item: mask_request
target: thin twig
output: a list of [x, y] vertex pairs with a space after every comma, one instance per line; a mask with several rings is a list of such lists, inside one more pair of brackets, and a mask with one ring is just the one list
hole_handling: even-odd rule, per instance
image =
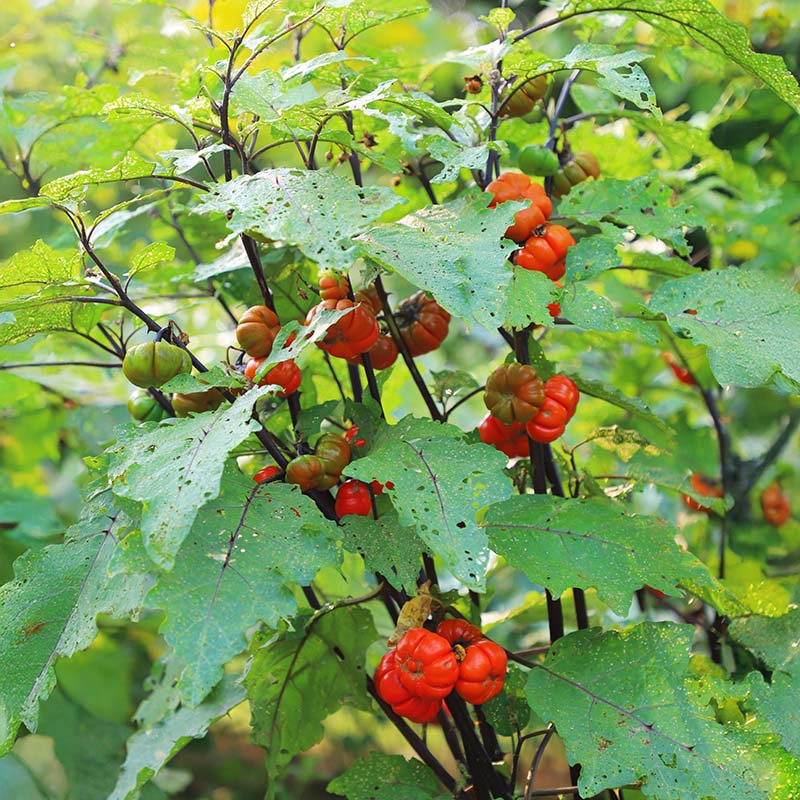
[[121, 368], [121, 362], [111, 363], [84, 361], [55, 361], [53, 362], [35, 362], [8, 364], [0, 365], [0, 370], [24, 369], [30, 367], [53, 367], [78, 366], [102, 368], [114, 369]]
[[542, 760], [547, 745], [555, 730], [551, 722], [547, 727], [542, 739], [537, 749], [528, 774], [526, 788], [524, 796], [524, 800], [528, 800], [532, 796], [533, 788], [540, 764]]

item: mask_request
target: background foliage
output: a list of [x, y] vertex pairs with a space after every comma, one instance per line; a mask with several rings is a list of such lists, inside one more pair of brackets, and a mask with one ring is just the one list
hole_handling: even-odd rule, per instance
[[[798, 136], [800, 11], [792, 2], [631, 0], [493, 5], [395, 0], [164, 3], [6, 0], [0, 9], [0, 749], [0, 797], [25, 800], [236, 799], [261, 797], [440, 798], [445, 789], [378, 707], [364, 688], [394, 627], [373, 574], [390, 575], [395, 592], [414, 592], [423, 553], [434, 557], [444, 601], [518, 656], [501, 696], [483, 708], [507, 756], [499, 769], [522, 794], [577, 782], [584, 798], [624, 787], [624, 798], [796, 798], [800, 795], [799, 672], [800, 524], [767, 525], [757, 498], [775, 480], [791, 498], [799, 493], [800, 353]], [[383, 413], [368, 392], [355, 404], [347, 370], [301, 340], [291, 346], [303, 370], [299, 412], [256, 388], [207, 415], [134, 426], [124, 404], [131, 388], [119, 373], [121, 351], [173, 319], [208, 372], [175, 380], [174, 392], [241, 385], [224, 367], [238, 315], [263, 297], [251, 266], [259, 260], [287, 332], [314, 306], [317, 265], [347, 270], [358, 287], [381, 275], [393, 304], [422, 287], [454, 315], [443, 347], [416, 361], [431, 395], [419, 394], [402, 362], [377, 376]], [[476, 390], [509, 352], [497, 329], [533, 326], [529, 358], [543, 376], [566, 373], [583, 392], [578, 414], [552, 451], [567, 497], [517, 492], [532, 478], [527, 460], [511, 466], [473, 432], [485, 409]], [[603, 179], [580, 184], [556, 208], [577, 238], [562, 286], [512, 267], [503, 234], [519, 205], [487, 210], [486, 167], [515, 168], [520, 149], [565, 135], [573, 149], [596, 153]], [[257, 435], [264, 427], [284, 442], [313, 441], [331, 422], [358, 424], [365, 442], [345, 474], [395, 484], [380, 500], [380, 520], [350, 517], [340, 526], [294, 486], [249, 480], [270, 459]], [[545, 114], [492, 122], [492, 70], [500, 61], [504, 75], [552, 74]], [[694, 471], [720, 479], [726, 491], [710, 515], [690, 513], [680, 500]], [[424, 746], [459, 782], [462, 776], [440, 728], [431, 726]], [[661, 351], [689, 367], [697, 385], [677, 383]], [[465, 96], [463, 77], [483, 74], [483, 94]], [[310, 608], [308, 586], [329, 606]], [[546, 307], [556, 299], [562, 308], [554, 325]]]

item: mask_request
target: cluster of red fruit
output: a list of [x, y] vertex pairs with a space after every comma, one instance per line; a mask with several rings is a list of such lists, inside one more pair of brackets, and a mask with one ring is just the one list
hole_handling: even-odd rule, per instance
[[[357, 292], [349, 300], [350, 285], [346, 276], [327, 269], [321, 274], [319, 284], [322, 301], [309, 311], [306, 320], [307, 325], [320, 310], [354, 309], [329, 328], [327, 334], [317, 345], [333, 356], [346, 359], [350, 364], [362, 364], [365, 352], [369, 355], [373, 368], [380, 370], [390, 367], [398, 357], [397, 345], [391, 335], [381, 330], [380, 317], [383, 309], [376, 290], [373, 285]], [[448, 333], [450, 314], [423, 291], [419, 291], [399, 304], [394, 314], [401, 335], [412, 357], [422, 355], [438, 348]]]
[[[529, 206], [516, 214], [513, 223], [505, 232], [505, 237], [521, 245], [522, 249], [514, 254], [514, 263], [524, 269], [541, 272], [554, 282], [558, 282], [565, 274], [565, 261], [568, 249], [575, 244], [575, 240], [565, 227], [551, 224], [547, 221], [552, 211], [552, 203], [541, 184], [531, 182], [529, 177], [521, 173], [508, 172], [501, 175], [487, 186], [487, 191], [493, 195], [490, 208], [509, 201], [530, 202]], [[560, 308], [557, 302], [548, 306], [552, 317], [558, 316]]]
[[380, 303], [373, 305], [373, 298], [363, 293], [356, 295], [354, 299], [350, 299], [350, 285], [346, 275], [325, 269], [320, 276], [319, 283], [321, 302], [309, 311], [306, 318], [306, 324], [310, 324], [319, 312], [325, 310], [334, 311], [352, 310], [337, 321], [328, 329], [325, 337], [317, 343], [320, 348], [334, 357], [358, 361], [362, 353], [369, 352], [379, 339], [380, 331], [376, 315], [380, 308]]
[[787, 522], [791, 516], [791, 507], [789, 499], [783, 492], [778, 482], [774, 482], [764, 489], [760, 497], [760, 503], [765, 521], [774, 526], [779, 527]]
[[[690, 484], [693, 491], [702, 496], [713, 498], [722, 498], [724, 493], [721, 485], [713, 479], [698, 473], [692, 473], [690, 480]], [[682, 500], [685, 506], [691, 510], [704, 513], [711, 513], [712, 509], [699, 503], [693, 498], [686, 494], [682, 494]]]
[[[281, 326], [277, 316], [273, 310], [266, 306], [253, 306], [245, 311], [240, 319], [236, 329], [236, 336], [240, 345], [250, 357], [245, 367], [244, 374], [251, 380], [255, 381], [259, 368], [272, 351], [273, 345]], [[278, 396], [285, 397], [297, 390], [301, 382], [301, 373], [294, 360], [289, 359], [279, 363], [273, 367], [258, 381], [259, 385], [275, 384], [283, 387]]]
[[[791, 504], [789, 499], [777, 482], [773, 482], [764, 489], [759, 497], [759, 501], [765, 522], [779, 528], [791, 518]], [[722, 498], [724, 494], [721, 484], [713, 479], [699, 473], [691, 473], [690, 484], [694, 492], [704, 497], [717, 498]], [[681, 498], [685, 506], [691, 510], [711, 514], [713, 509], [700, 503], [687, 494], [682, 494]]]
[[453, 690], [466, 701], [477, 705], [487, 702], [501, 691], [507, 668], [507, 657], [503, 648], [485, 638], [478, 628], [462, 620], [445, 620], [439, 624], [435, 632], [419, 627], [413, 628], [404, 634], [397, 644], [384, 655], [374, 675], [374, 681], [378, 694], [397, 714], [419, 723], [432, 722], [442, 707], [443, 701]]
[[[314, 453], [299, 456], [291, 460], [284, 471], [275, 465], [265, 466], [253, 476], [255, 481], [260, 483], [276, 479], [282, 475], [285, 482], [298, 485], [304, 492], [313, 489], [325, 490], [334, 487], [339, 481], [343, 470], [351, 461], [351, 447], [363, 446], [366, 442], [358, 437], [358, 426], [352, 426], [342, 435], [335, 433], [324, 433], [318, 441]], [[335, 510], [338, 517], [353, 515], [369, 516], [373, 510], [373, 498], [383, 493], [385, 485], [375, 480], [368, 484], [355, 479], [346, 479], [336, 491]], [[390, 490], [395, 486], [389, 481], [385, 486]]]
[[484, 397], [484, 402], [489, 411], [478, 427], [480, 437], [483, 442], [494, 446], [510, 457], [526, 457], [529, 453], [528, 437], [539, 443], [550, 443], [561, 436], [576, 410], [580, 395], [579, 390], [572, 380], [562, 375], [555, 375], [544, 383], [532, 366], [515, 363], [502, 365], [494, 370], [487, 381]]

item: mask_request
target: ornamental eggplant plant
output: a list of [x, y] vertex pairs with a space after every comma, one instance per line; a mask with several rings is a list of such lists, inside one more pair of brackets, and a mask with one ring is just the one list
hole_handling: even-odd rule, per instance
[[187, 0], [7, 3], [0, 39], [0, 546], [0, 798], [4, 800], [183, 800], [324, 797], [354, 800], [525, 800], [546, 796], [610, 800], [788, 800], [800, 796], [797, 701], [800, 696], [800, 530], [794, 509], [800, 485], [800, 349], [798, 129], [798, 4], [697, 0], [564, 0], [559, 3], [419, 3], [408, 0]]

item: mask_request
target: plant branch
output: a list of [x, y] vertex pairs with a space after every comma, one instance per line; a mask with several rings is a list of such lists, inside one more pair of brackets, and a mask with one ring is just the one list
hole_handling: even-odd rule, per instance
[[387, 294], [380, 276], [375, 278], [375, 287], [382, 306], [386, 323], [390, 333], [410, 373], [412, 378], [424, 401], [432, 418], [436, 421], [443, 422], [446, 418], [441, 412], [426, 385], [417, 367], [393, 315]]
[[540, 765], [546, 748], [555, 731], [554, 727], [551, 722], [545, 730], [542, 740], [538, 747], [528, 773], [524, 800], [529, 800], [533, 795], [533, 788], [538, 771]]
[[459, 407], [476, 395], [484, 391], [486, 387], [483, 385], [469, 392], [461, 398], [451, 407], [444, 412], [444, 419], [447, 420], [452, 413]]
[[404, 719], [395, 713], [390, 706], [379, 695], [371, 677], [367, 676], [366, 680], [368, 692], [377, 702], [386, 715], [425, 764], [431, 769], [442, 784], [449, 792], [455, 792], [457, 785], [456, 781], [433, 754], [422, 739], [417, 735]]
[[30, 367], [51, 367], [80, 366], [112, 369], [121, 368], [121, 362], [109, 363], [85, 361], [57, 361], [53, 362], [32, 362], [0, 365], [0, 370], [5, 370], [22, 369]]

